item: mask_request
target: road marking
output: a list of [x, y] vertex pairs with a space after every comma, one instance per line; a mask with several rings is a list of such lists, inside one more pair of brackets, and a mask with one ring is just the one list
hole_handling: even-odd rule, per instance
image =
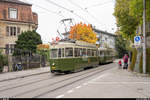
[[110, 75], [107, 73], [106, 74], [100, 75], [100, 76], [95, 78], [88, 82], [99, 80], [97, 79], [99, 79], [105, 76], [106, 76]]
[[71, 90], [67, 91], [67, 93], [72, 93], [73, 91], [74, 90]]
[[65, 95], [60, 95], [55, 98], [60, 98], [64, 96]]
[[88, 83], [97, 84], [150, 84], [150, 82], [95, 82], [92, 81]]
[[87, 85], [89, 83], [83, 83], [83, 85]]
[[76, 87], [77, 89], [82, 87], [80, 86]]

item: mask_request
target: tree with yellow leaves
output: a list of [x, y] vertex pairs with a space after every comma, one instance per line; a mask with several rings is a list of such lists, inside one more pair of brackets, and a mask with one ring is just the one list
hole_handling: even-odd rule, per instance
[[50, 48], [48, 44], [39, 44], [38, 46], [37, 44], [37, 49], [40, 50], [48, 50]]
[[43, 56], [45, 56], [47, 61], [49, 60], [50, 54], [50, 49], [49, 51], [50, 47], [48, 44], [40, 44], [38, 45], [37, 46], [37, 53]]
[[83, 25], [81, 21], [80, 23], [75, 25], [70, 28], [70, 34], [69, 38], [72, 39], [80, 40], [81, 41], [85, 41], [86, 42], [95, 44], [97, 40], [96, 33], [93, 32], [91, 25], [87, 24], [89, 25], [84, 24]]

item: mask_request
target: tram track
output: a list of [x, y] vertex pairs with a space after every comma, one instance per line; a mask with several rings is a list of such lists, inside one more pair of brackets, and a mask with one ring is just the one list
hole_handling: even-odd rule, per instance
[[[1, 89], [0, 92], [5, 91], [7, 90], [16, 88], [24, 86], [33, 84], [39, 82], [50, 79], [54, 78], [55, 77], [51, 77], [43, 79], [37, 81], [31, 82], [30, 82], [16, 86], [4, 89]], [[7, 87], [9, 85], [8, 83]], [[4, 87], [4, 86], [3, 85], [3, 87]]]
[[[55, 91], [65, 87], [72, 84], [80, 81], [86, 78], [89, 78], [89, 76], [92, 76], [104, 71], [109, 70], [107, 69], [112, 69], [110, 67], [106, 68], [105, 68], [99, 71], [95, 71], [97, 72], [91, 71], [93, 72], [95, 72], [91, 74], [81, 78], [75, 80], [66, 84], [53, 89], [45, 92], [39, 95], [32, 97], [34, 98], [38, 98], [39, 97], [47, 94]], [[80, 76], [82, 76], [81, 74]]]
[[[49, 90], [48, 91], [44, 91], [44, 92], [39, 94], [35, 96], [33, 96], [33, 98], [37, 98], [41, 96], [55, 91], [64, 87], [72, 84], [79, 81], [89, 77], [90, 76], [95, 75], [106, 70], [110, 69], [110, 67], [106, 68], [104, 68], [108, 65], [104, 65], [102, 69], [99, 71], [96, 70], [98, 69], [91, 70], [93, 71], [88, 71], [84, 73], [77, 75], [67, 78], [63, 79], [59, 81], [57, 81], [53, 83], [46, 85], [33, 89], [23, 92], [13, 96], [11, 96], [16, 98], [17, 97], [28, 93], [28, 94], [33, 92], [36, 91], [37, 91], [44, 88], [49, 88]], [[62, 84], [63, 82], [67, 82], [66, 84], [60, 86], [57, 84]], [[77, 79], [70, 82], [68, 82], [66, 81], [72, 80], [70, 79], [75, 79], [76, 77]], [[79, 77], [82, 76], [84, 75], [86, 76], [84, 77]], [[86, 74], [90, 73], [91, 74], [87, 75]], [[54, 88], [55, 87], [57, 88]]]
[[[16, 88], [21, 87], [28, 85], [29, 85], [43, 81], [55, 78], [57, 78], [52, 76], [50, 77], [39, 80], [31, 82], [30, 82], [23, 84], [11, 87], [3, 89], [0, 90], [0, 92], [5, 91], [7, 90]], [[12, 85], [10, 84], [9, 84], [5, 86], [0, 86], [2, 87], [6, 87]], [[73, 77], [69, 77], [72, 78], [73, 78]], [[77, 76], [73, 76], [75, 77]], [[85, 74], [86, 74], [86, 73], [85, 72]], [[84, 75], [84, 74], [83, 73], [83, 75]], [[58, 75], [58, 77], [59, 77], [59, 76]], [[63, 79], [63, 81], [64, 81], [64, 80]], [[60, 82], [60, 81], [59, 80], [59, 82]]]

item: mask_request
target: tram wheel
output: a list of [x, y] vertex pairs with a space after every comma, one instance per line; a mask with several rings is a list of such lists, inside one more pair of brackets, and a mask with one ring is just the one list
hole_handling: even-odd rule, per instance
[[69, 74], [71, 72], [69, 71], [64, 71], [65, 74]]

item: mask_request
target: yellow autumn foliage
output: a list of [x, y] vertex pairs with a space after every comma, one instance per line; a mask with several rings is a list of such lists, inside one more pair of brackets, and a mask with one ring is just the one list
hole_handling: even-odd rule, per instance
[[38, 50], [44, 50], [42, 49], [46, 50], [50, 48], [51, 47], [47, 44], [41, 44], [37, 45], [37, 47]]
[[85, 41], [86, 42], [95, 44], [97, 40], [96, 33], [94, 33], [90, 24], [86, 25], [87, 24], [82, 24], [82, 22], [80, 22], [80, 23], [75, 25], [71, 27], [70, 28], [70, 34], [69, 38], [72, 39], [80, 40], [81, 41]]

